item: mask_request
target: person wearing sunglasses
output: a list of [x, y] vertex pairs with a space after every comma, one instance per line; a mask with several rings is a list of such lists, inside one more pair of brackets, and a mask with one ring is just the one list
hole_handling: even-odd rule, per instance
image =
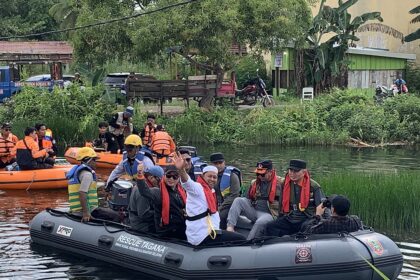
[[146, 183], [143, 168], [143, 164], [139, 164], [138, 167], [137, 182], [137, 186], [140, 194], [148, 200], [154, 209], [154, 223], [156, 232], [160, 237], [173, 238], [184, 240], [186, 239], [185, 230], [186, 230], [185, 219], [185, 214], [186, 194], [179, 181], [179, 172], [175, 166], [166, 166], [165, 174], [159, 184], [159, 188], [149, 188]]
[[[154, 206], [147, 197], [143, 196], [140, 192], [138, 187], [134, 185], [130, 198], [128, 210], [130, 224], [132, 229], [137, 231], [142, 232], [156, 233], [154, 217]], [[164, 170], [159, 166], [152, 166], [144, 172], [144, 182], [149, 189], [153, 192], [159, 192], [160, 183], [164, 175]]]
[[216, 167], [212, 166], [207, 166], [203, 168], [203, 174], [198, 177], [196, 183], [191, 179], [186, 170], [187, 162], [178, 152], [174, 157], [174, 162], [179, 172], [181, 179], [181, 184], [187, 193], [186, 208], [186, 229], [187, 241], [193, 245], [207, 245], [213, 243], [246, 240], [243, 236], [239, 234], [220, 230], [220, 219], [217, 207], [217, 199], [214, 191], [214, 187], [217, 181], [217, 175], [218, 171]]
[[103, 219], [116, 222], [120, 222], [121, 219], [119, 214], [111, 209], [98, 206], [97, 183], [97, 179], [95, 171], [96, 167], [96, 160], [98, 157], [95, 151], [89, 147], [83, 147], [77, 152], [76, 159], [82, 163], [73, 167], [66, 176], [69, 182], [68, 185], [70, 212], [76, 215], [81, 215], [81, 222], [89, 222], [91, 218]]
[[228, 215], [227, 224], [227, 231], [234, 231], [240, 215], [247, 217], [253, 224], [253, 225], [246, 239], [251, 240], [263, 236], [266, 224], [274, 219], [274, 217], [277, 213], [278, 203], [275, 199], [277, 193], [280, 188], [282, 178], [277, 176], [271, 160], [263, 160], [258, 162], [255, 171], [256, 179], [253, 180], [248, 191], [247, 197], [239, 197], [234, 200]]
[[[289, 165], [284, 181], [281, 186], [281, 190], [279, 194], [279, 217], [274, 221], [267, 224], [266, 229], [266, 236], [280, 236], [293, 234], [299, 232], [305, 225], [305, 223], [310, 222], [311, 218], [315, 216], [317, 207], [321, 205], [326, 198], [319, 184], [311, 178], [307, 169], [307, 164], [305, 161], [298, 159], [291, 159]], [[330, 215], [329, 211], [326, 215]]]
[[216, 193], [218, 205], [218, 209], [221, 221], [220, 226], [221, 229], [227, 229], [227, 220], [228, 214], [233, 202], [236, 198], [240, 196], [241, 184], [241, 171], [237, 168], [233, 166], [226, 166], [224, 155], [221, 153], [214, 153], [210, 155], [210, 163], [218, 169], [218, 179], [214, 189]]
[[[195, 175], [193, 164], [191, 155], [189, 150], [185, 149], [180, 149], [179, 152], [182, 158], [185, 160], [186, 164], [186, 170], [191, 179], [194, 181], [196, 180], [196, 173]], [[201, 168], [199, 168], [200, 173], [201, 175]]]
[[12, 128], [10, 124], [9, 123], [5, 123], [1, 125], [0, 136], [0, 168], [4, 168], [8, 165], [13, 164], [16, 160], [15, 153], [14, 149], [16, 144], [18, 141], [18, 137], [11, 133]]

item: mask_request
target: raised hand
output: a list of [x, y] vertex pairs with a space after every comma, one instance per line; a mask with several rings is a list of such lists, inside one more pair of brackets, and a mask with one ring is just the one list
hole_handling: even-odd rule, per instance
[[178, 170], [181, 170], [185, 168], [186, 167], [186, 163], [185, 160], [184, 160], [179, 152], [175, 153], [175, 154], [173, 158], [174, 164]]
[[143, 162], [139, 162], [137, 169], [138, 176], [139, 175], [143, 175], [144, 171], [144, 166]]

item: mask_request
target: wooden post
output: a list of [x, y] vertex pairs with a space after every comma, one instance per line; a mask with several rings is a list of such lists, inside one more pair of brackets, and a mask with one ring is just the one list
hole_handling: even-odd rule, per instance
[[186, 93], [187, 101], [186, 99], [187, 103], [187, 107], [189, 110], [189, 81], [188, 76], [185, 82], [186, 82]]
[[163, 104], [164, 100], [163, 95], [163, 82], [158, 83], [160, 84], [160, 113], [162, 117], [163, 115]]
[[276, 95], [279, 96], [280, 96], [280, 69], [281, 68], [277, 67], [275, 69], [275, 83]]

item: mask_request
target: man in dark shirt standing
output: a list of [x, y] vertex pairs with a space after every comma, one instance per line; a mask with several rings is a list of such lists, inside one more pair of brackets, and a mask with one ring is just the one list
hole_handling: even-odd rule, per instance
[[337, 195], [331, 198], [330, 197], [332, 216], [327, 219], [321, 219], [324, 212], [327, 207], [322, 204], [317, 207], [316, 211], [315, 222], [317, 223], [305, 231], [308, 233], [319, 234], [323, 234], [343, 232], [353, 232], [362, 229], [362, 223], [358, 216], [350, 216], [348, 215], [350, 208], [350, 202], [345, 196]]

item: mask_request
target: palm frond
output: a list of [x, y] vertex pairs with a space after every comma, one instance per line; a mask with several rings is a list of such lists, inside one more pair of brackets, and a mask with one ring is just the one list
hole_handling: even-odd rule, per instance
[[360, 26], [357, 30], [357, 32], [378, 32], [389, 35], [393, 37], [402, 41], [403, 41], [404, 35], [403, 33], [389, 26], [379, 23], [371, 23]]
[[417, 16], [410, 21], [411, 25], [412, 24], [420, 22], [420, 15]]
[[418, 6], [409, 11], [409, 13], [414, 14], [420, 13], [420, 6]]
[[409, 42], [420, 39], [420, 29], [418, 29], [418, 30], [408, 35], [404, 38], [405, 42]]

